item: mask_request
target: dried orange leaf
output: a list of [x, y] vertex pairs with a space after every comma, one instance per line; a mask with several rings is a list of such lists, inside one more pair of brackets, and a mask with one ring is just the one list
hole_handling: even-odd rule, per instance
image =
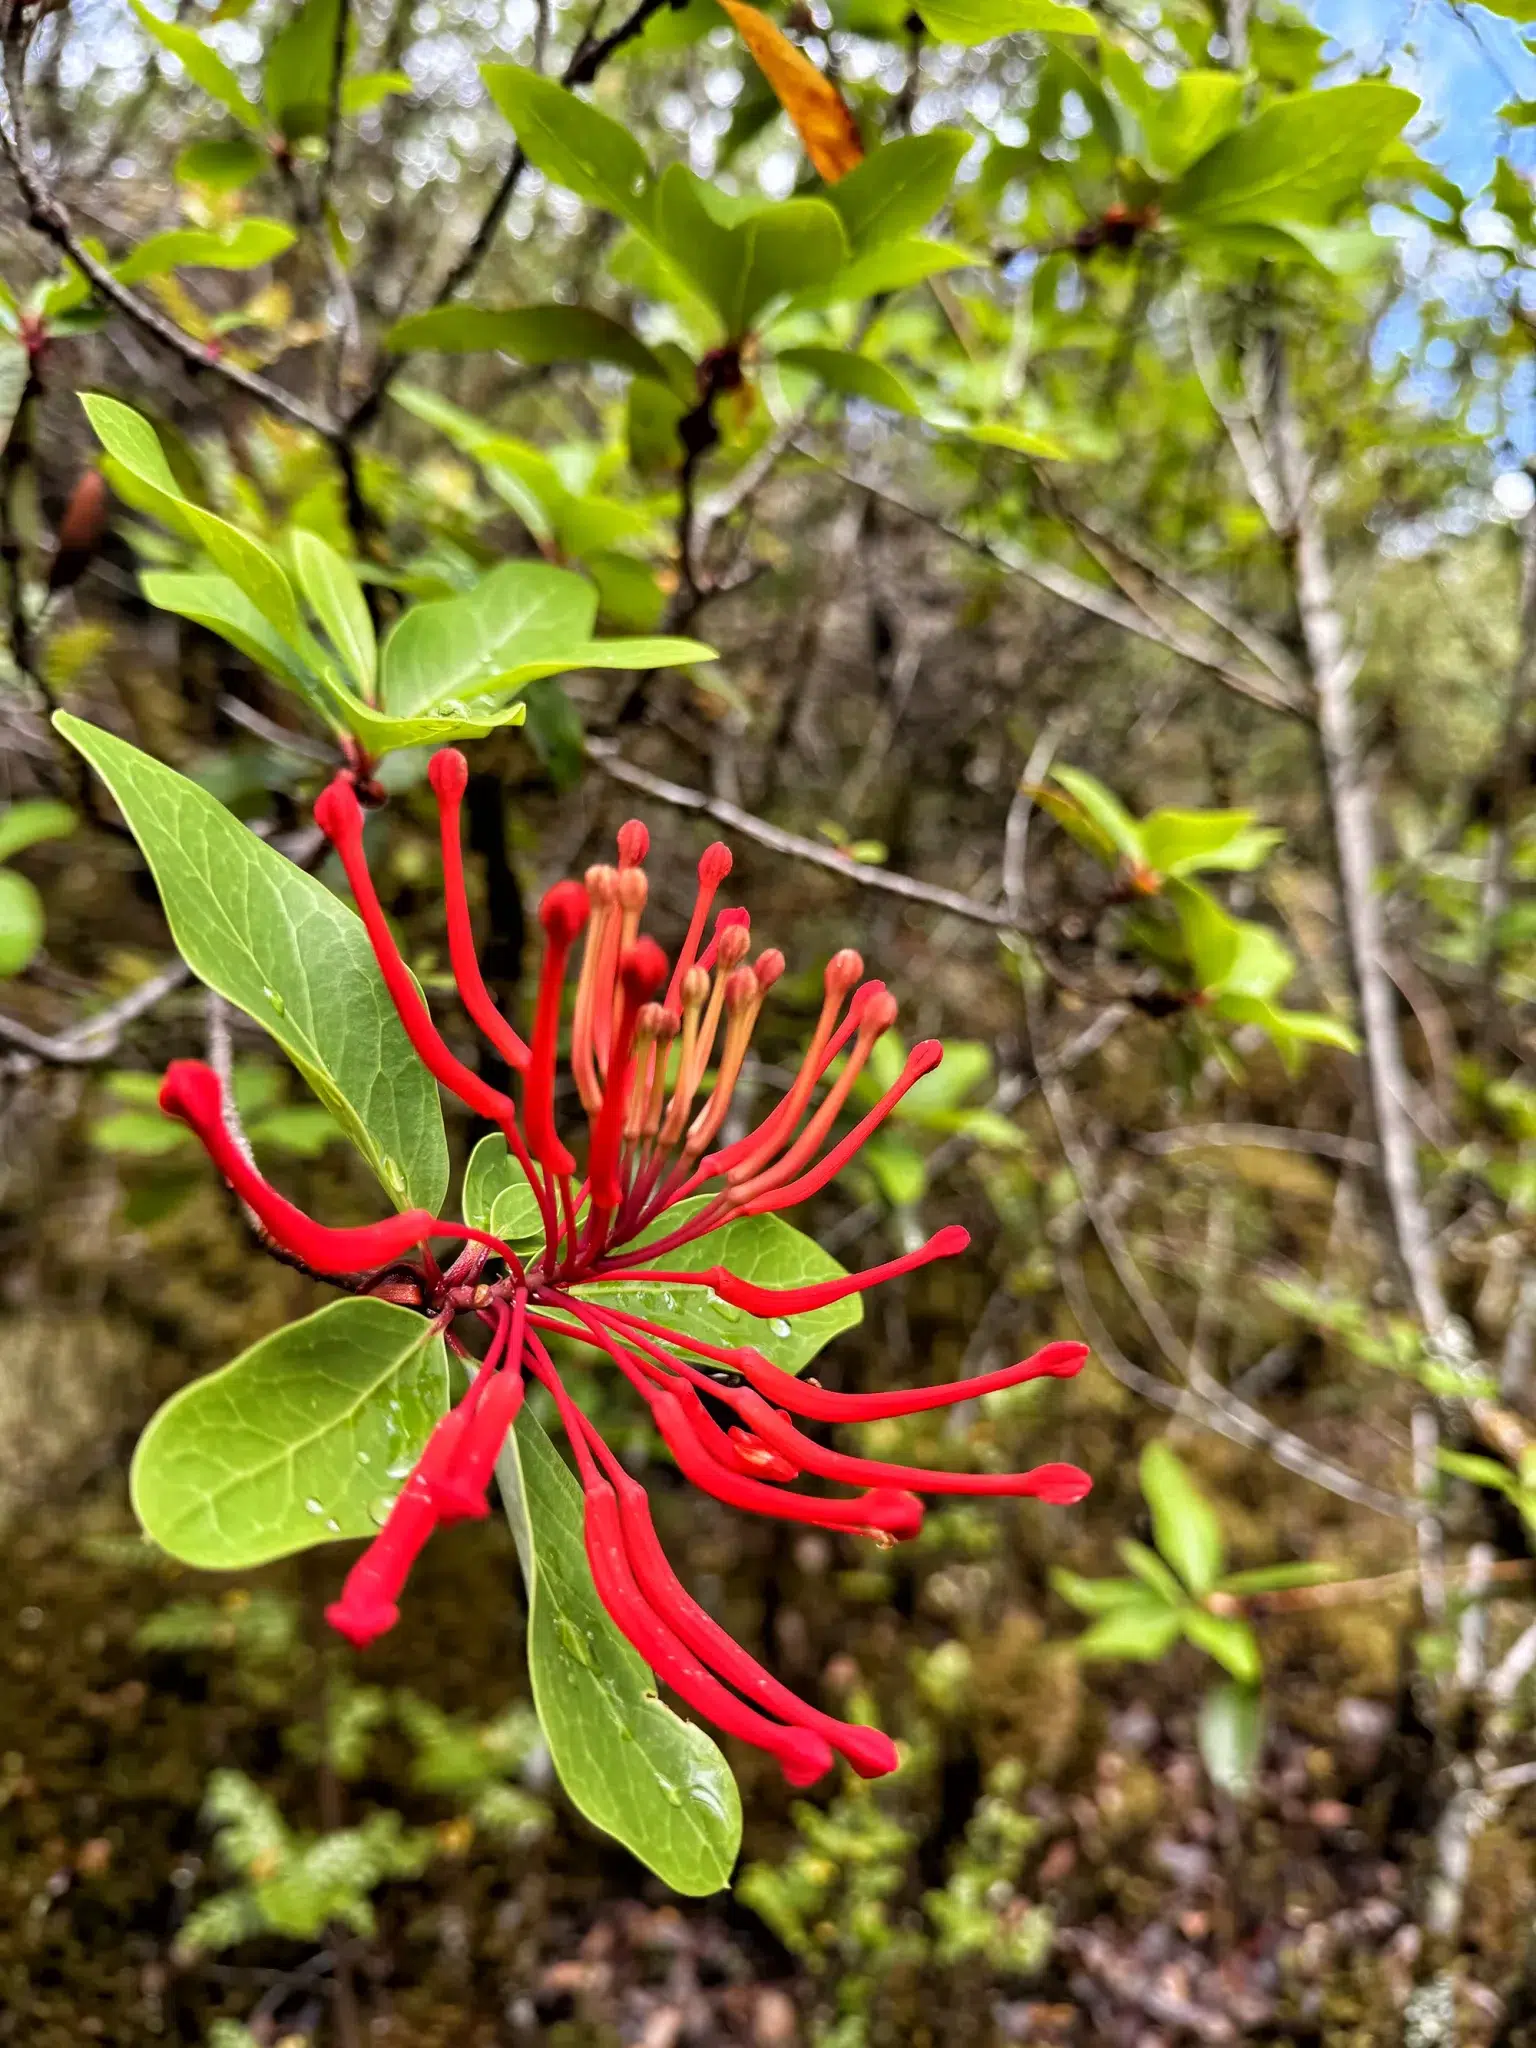
[[836, 182], [862, 162], [864, 152], [852, 114], [839, 91], [766, 15], [743, 0], [719, 0], [767, 81], [796, 128], [814, 169], [829, 183]]

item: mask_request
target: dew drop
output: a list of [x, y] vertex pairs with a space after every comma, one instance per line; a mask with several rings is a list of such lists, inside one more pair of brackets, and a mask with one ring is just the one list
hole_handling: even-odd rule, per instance
[[393, 1507], [397, 1496], [387, 1493], [381, 1493], [370, 1500], [367, 1511], [371, 1520], [379, 1527], [386, 1522]]
[[324, 1513], [323, 1503], [315, 1497], [310, 1497], [305, 1500], [304, 1506], [307, 1512], [313, 1515], [320, 1515]]
[[414, 1460], [407, 1458], [390, 1463], [385, 1469], [385, 1476], [392, 1480], [402, 1480], [408, 1477], [414, 1468]]
[[632, 1742], [636, 1740], [633, 1730], [626, 1725], [621, 1725], [619, 1731], [619, 1739], [624, 1742]]
[[589, 1669], [593, 1668], [593, 1660], [585, 1637], [579, 1628], [567, 1617], [562, 1615], [556, 1620], [556, 1633], [563, 1649], [585, 1667]]
[[791, 1324], [786, 1319], [779, 1317], [771, 1320], [769, 1327], [775, 1336], [781, 1338], [787, 1338], [791, 1336], [792, 1332]]
[[680, 1789], [668, 1781], [664, 1780], [658, 1780], [659, 1786], [666, 1801], [676, 1807], [681, 1807], [684, 1802], [684, 1794]]
[[280, 993], [268, 986], [264, 986], [263, 993], [271, 1008], [276, 1015], [281, 1018], [286, 1014], [286, 1003]]
[[391, 1157], [386, 1155], [381, 1161], [381, 1174], [387, 1186], [397, 1195], [403, 1195], [406, 1190], [406, 1183], [404, 1174], [398, 1163]]
[[669, 1313], [675, 1311], [678, 1305], [676, 1297], [670, 1290], [663, 1290], [661, 1297], [662, 1308]]
[[339, 1521], [333, 1518], [327, 1518], [325, 1526], [328, 1531], [334, 1534], [340, 1534], [340, 1525]]
[[357, 1454], [357, 1462], [361, 1465], [367, 1466], [371, 1461], [370, 1454], [365, 1450], [359, 1450]]

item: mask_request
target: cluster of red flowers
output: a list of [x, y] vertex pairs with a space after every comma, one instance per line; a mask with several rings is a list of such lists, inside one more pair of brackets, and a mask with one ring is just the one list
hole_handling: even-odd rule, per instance
[[[1057, 1343], [1010, 1367], [946, 1385], [847, 1396], [781, 1371], [752, 1346], [721, 1347], [602, 1299], [601, 1282], [697, 1287], [756, 1317], [793, 1318], [965, 1249], [967, 1232], [949, 1226], [915, 1251], [869, 1270], [798, 1288], [759, 1287], [721, 1267], [672, 1269], [667, 1257], [739, 1219], [788, 1209], [824, 1187], [942, 1055], [935, 1041], [916, 1046], [898, 1078], [841, 1138], [832, 1133], [897, 1006], [850, 949], [827, 962], [821, 1010], [797, 1073], [773, 1110], [740, 1138], [719, 1142], [763, 1000], [786, 965], [778, 950], [751, 953], [748, 913], [724, 908], [705, 929], [732, 856], [720, 843], [705, 850], [689, 927], [673, 963], [640, 928], [647, 895], [645, 826], [633, 820], [618, 833], [619, 863], [552, 887], [539, 909], [545, 942], [530, 1043], [510, 1028], [483, 984], [473, 943], [459, 846], [464, 757], [450, 749], [433, 758], [452, 970], [467, 1012], [518, 1078], [521, 1105], [466, 1067], [443, 1042], [391, 935], [362, 851], [363, 815], [350, 779], [338, 775], [314, 811], [341, 859], [387, 988], [415, 1050], [435, 1078], [502, 1133], [537, 1199], [544, 1241], [533, 1254], [417, 1209], [360, 1229], [330, 1229], [305, 1216], [262, 1179], [226, 1126], [219, 1082], [209, 1067], [180, 1061], [167, 1072], [160, 1101], [190, 1125], [277, 1248], [315, 1271], [392, 1298], [417, 1300], [447, 1328], [460, 1312], [479, 1315], [491, 1338], [465, 1395], [438, 1423], [379, 1534], [352, 1569], [328, 1619], [359, 1646], [393, 1626], [409, 1569], [435, 1527], [486, 1511], [486, 1491], [530, 1374], [552, 1394], [575, 1458], [585, 1498], [586, 1546], [596, 1589], [617, 1626], [662, 1681], [709, 1721], [774, 1755], [792, 1784], [810, 1784], [840, 1753], [865, 1776], [895, 1768], [895, 1747], [878, 1731], [835, 1721], [789, 1692], [724, 1632], [683, 1589], [658, 1544], [645, 1494], [567, 1393], [545, 1340], [572, 1337], [611, 1360], [644, 1402], [681, 1472], [703, 1491], [746, 1511], [893, 1542], [917, 1534], [924, 1514], [919, 1492], [1080, 1500], [1091, 1482], [1075, 1465], [1048, 1464], [1020, 1474], [980, 1475], [911, 1468], [831, 1451], [796, 1425], [897, 1417], [966, 1400], [1036, 1377], [1075, 1374], [1086, 1355], [1081, 1344]], [[570, 955], [584, 934], [567, 1065], [590, 1129], [583, 1177], [556, 1124], [557, 1054]], [[862, 1490], [836, 1496], [796, 1490], [802, 1473]], [[445, 1273], [431, 1255], [430, 1239], [458, 1239], [464, 1249]], [[711, 1403], [736, 1418], [723, 1428]]]

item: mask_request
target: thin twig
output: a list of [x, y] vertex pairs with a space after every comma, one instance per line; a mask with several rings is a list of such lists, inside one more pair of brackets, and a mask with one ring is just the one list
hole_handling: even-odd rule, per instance
[[54, 1035], [38, 1033], [13, 1018], [0, 1014], [0, 1038], [21, 1050], [7, 1062], [8, 1072], [26, 1071], [36, 1065], [89, 1065], [111, 1057], [117, 1051], [125, 1028], [187, 982], [191, 971], [178, 957], [107, 1008]]
[[1006, 909], [939, 885], [926, 883], [881, 867], [854, 862], [838, 850], [777, 827], [734, 804], [654, 774], [625, 760], [614, 742], [589, 735], [584, 745], [587, 755], [610, 779], [673, 807], [701, 815], [773, 851], [816, 866], [858, 886], [932, 908], [1002, 931], [1027, 933], [1034, 929]]
[[798, 450], [853, 488], [863, 490], [915, 520], [932, 527], [972, 553], [1030, 581], [1053, 596], [1192, 663], [1243, 696], [1270, 710], [1305, 718], [1306, 707], [1281, 688], [1269, 674], [1234, 660], [1220, 644], [1170, 623], [1153, 619], [1116, 590], [1096, 585], [1053, 562], [1037, 558], [1006, 536], [977, 537], [941, 514], [908, 501], [878, 479], [854, 471], [796, 439]]

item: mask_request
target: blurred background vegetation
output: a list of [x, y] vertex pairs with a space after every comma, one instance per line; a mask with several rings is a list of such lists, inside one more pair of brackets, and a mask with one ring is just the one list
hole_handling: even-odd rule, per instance
[[[1434, 14], [1510, 84], [1486, 175], [1452, 184], [1430, 119], [1287, 4], [804, 0], [771, 11], [519, 0], [225, 0], [216, 8], [8, 5], [0, 260], [0, 533], [8, 646], [0, 686], [0, 1517], [8, 1574], [0, 1615], [0, 2041], [411, 2044], [1521, 2043], [1536, 2039], [1536, 1621], [1536, 1087], [1525, 1074], [1536, 994], [1536, 546], [1531, 193], [1520, 1], [1424, 7], [1385, 54], [1406, 60]], [[442, 712], [470, 729], [469, 851], [487, 977], [515, 1003], [536, 892], [601, 857], [626, 814], [651, 826], [656, 930], [675, 944], [704, 839], [725, 835], [758, 933], [790, 954], [748, 1092], [794, 1061], [829, 952], [853, 944], [950, 1058], [802, 1224], [853, 1265], [964, 1221], [972, 1254], [882, 1293], [817, 1369], [851, 1389], [986, 1371], [1057, 1335], [1093, 1345], [1084, 1375], [862, 1433], [871, 1454], [1002, 1467], [1065, 1456], [1096, 1475], [1082, 1507], [956, 1503], [892, 1551], [738, 1519], [680, 1488], [648, 1433], [604, 1407], [694, 1591], [790, 1683], [899, 1737], [903, 1771], [795, 1799], [742, 1753], [748, 1848], [731, 1894], [679, 1902], [564, 1805], [528, 1710], [516, 1560], [504, 1531], [457, 1530], [431, 1548], [401, 1627], [363, 1661], [320, 1636], [338, 1557], [324, 1549], [233, 1585], [175, 1568], [135, 1536], [123, 1475], [134, 1435], [161, 1398], [324, 1296], [259, 1255], [195, 1146], [152, 1108], [156, 1074], [231, 1028], [242, 1114], [266, 1169], [328, 1219], [376, 1213], [365, 1173], [253, 1023], [210, 1010], [178, 963], [139, 852], [47, 719], [61, 705], [133, 739], [310, 863], [309, 802], [343, 755], [379, 773], [375, 871], [423, 984], [448, 988], [424, 750], [367, 701], [209, 616], [210, 512], [295, 567], [308, 534], [353, 565], [378, 629], [522, 556], [588, 576], [605, 634], [689, 634], [720, 659], [618, 673], [584, 667]], [[109, 391], [153, 422], [175, 490], [158, 498], [91, 432], [78, 392]], [[575, 85], [607, 125], [548, 110], [526, 72]], [[667, 232], [614, 132], [666, 188]]]

